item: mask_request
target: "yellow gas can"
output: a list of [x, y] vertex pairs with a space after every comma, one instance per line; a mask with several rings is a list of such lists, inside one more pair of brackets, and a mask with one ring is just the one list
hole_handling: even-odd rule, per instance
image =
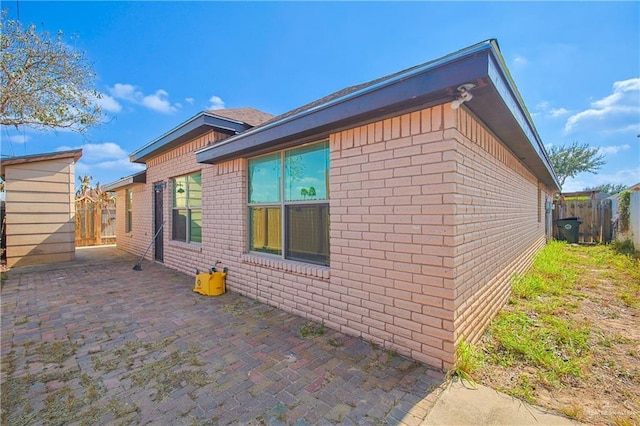
[[213, 274], [207, 273], [197, 273], [195, 279], [195, 285], [193, 291], [204, 295], [208, 295], [210, 285], [209, 285], [212, 275]]
[[226, 267], [224, 272], [217, 271], [208, 273], [197, 273], [195, 279], [195, 285], [193, 291], [203, 295], [214, 296], [218, 296], [225, 293], [225, 287]]
[[226, 273], [217, 271], [212, 273], [209, 285], [209, 291], [208, 295], [215, 296], [222, 295], [225, 291], [225, 281]]

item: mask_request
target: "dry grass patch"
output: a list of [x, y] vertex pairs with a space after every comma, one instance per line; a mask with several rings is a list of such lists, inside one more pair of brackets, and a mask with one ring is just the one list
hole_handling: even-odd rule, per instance
[[635, 252], [621, 253], [613, 246], [579, 246], [553, 242], [539, 253], [530, 271], [524, 276], [514, 278], [512, 298], [494, 320], [480, 343], [474, 349], [483, 359], [483, 365], [473, 375], [482, 383], [533, 403], [543, 406], [584, 422], [602, 424], [640, 424], [640, 305], [640, 262]]
[[[76, 359], [77, 345], [69, 340], [42, 343], [35, 345], [30, 342], [17, 346], [2, 359], [3, 379], [1, 393], [2, 425], [54, 424], [58, 425], [67, 424], [91, 425], [108, 423], [121, 424], [135, 424], [139, 416], [139, 410], [136, 404], [127, 398], [107, 390], [103, 381], [104, 375], [109, 374], [121, 381], [131, 380], [134, 385], [153, 389], [155, 400], [164, 400], [174, 391], [189, 385], [202, 386], [214, 382], [203, 369], [204, 361], [199, 357], [200, 347], [193, 344], [182, 350], [174, 346], [175, 336], [162, 340], [150, 342], [129, 341], [118, 347], [108, 350], [99, 349], [91, 355], [91, 365], [94, 371], [81, 371]], [[41, 400], [34, 400], [34, 395], [41, 395]]]

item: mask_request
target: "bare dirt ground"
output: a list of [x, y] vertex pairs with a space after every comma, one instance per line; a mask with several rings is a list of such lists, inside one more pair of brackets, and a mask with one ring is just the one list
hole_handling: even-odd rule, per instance
[[[640, 308], [638, 271], [633, 272], [618, 266], [603, 264], [594, 265], [588, 258], [591, 254], [586, 250], [575, 247], [577, 256], [585, 260], [585, 265], [575, 265], [579, 272], [577, 284], [567, 297], [566, 309], [560, 309], [552, 313], [558, 317], [571, 320], [589, 327], [588, 353], [582, 365], [582, 377], [571, 377], [560, 384], [548, 382], [541, 371], [534, 366], [520, 362], [507, 367], [496, 365], [488, 365], [478, 374], [480, 382], [497, 390], [525, 389], [535, 404], [560, 412], [579, 421], [591, 424], [640, 425]], [[504, 309], [518, 309], [513, 305], [507, 305]], [[479, 346], [490, 344], [486, 338]], [[639, 266], [636, 261], [632, 268]]]

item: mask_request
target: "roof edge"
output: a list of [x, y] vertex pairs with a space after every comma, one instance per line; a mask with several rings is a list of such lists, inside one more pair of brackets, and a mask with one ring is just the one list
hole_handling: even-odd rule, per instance
[[422, 73], [426, 70], [434, 68], [465, 57], [476, 52], [491, 48], [494, 39], [489, 39], [433, 60], [397, 73], [391, 77], [347, 94], [288, 116], [268, 122], [264, 125], [255, 127], [239, 135], [235, 135], [220, 142], [213, 146], [202, 148], [194, 153], [198, 156], [209, 150], [264, 131], [272, 128], [314, 113], [321, 110], [329, 108], [334, 105], [362, 96], [393, 84], [399, 81]]
[[[497, 40], [490, 40], [491, 47], [490, 51], [495, 60], [502, 81], [506, 83], [509, 93], [514, 99], [518, 108], [516, 111], [511, 107], [512, 103], [504, 97], [505, 93], [498, 88], [498, 92], [520, 126], [537, 154], [542, 163], [549, 173], [552, 181], [558, 191], [562, 190], [543, 143], [539, 135], [524, 101], [506, 65], [506, 63], [498, 45]], [[491, 79], [491, 71], [489, 68], [489, 76]]]
[[101, 186], [104, 191], [115, 191], [122, 188], [136, 184], [142, 184], [146, 183], [146, 169], [142, 171], [122, 178], [116, 181], [109, 183]]
[[0, 176], [4, 177], [4, 168], [7, 166], [32, 162], [45, 161], [66, 158], [73, 158], [75, 164], [80, 159], [83, 153], [82, 149], [70, 150], [60, 151], [19, 156], [4, 158], [1, 159], [0, 166]]
[[186, 137], [190, 138], [199, 136], [213, 129], [217, 129], [227, 133], [236, 134], [251, 127], [251, 126], [241, 121], [231, 119], [206, 111], [202, 111], [160, 136], [133, 152], [129, 155], [130, 161], [136, 163], [144, 163], [150, 156], [158, 154], [172, 148], [175, 143]]

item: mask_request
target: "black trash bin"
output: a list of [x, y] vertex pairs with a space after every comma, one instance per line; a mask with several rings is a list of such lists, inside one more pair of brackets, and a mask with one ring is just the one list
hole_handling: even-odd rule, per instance
[[565, 218], [556, 220], [556, 226], [558, 227], [559, 231], [560, 240], [565, 240], [570, 243], [578, 243], [579, 239], [579, 227], [582, 222], [579, 218], [575, 217]]

